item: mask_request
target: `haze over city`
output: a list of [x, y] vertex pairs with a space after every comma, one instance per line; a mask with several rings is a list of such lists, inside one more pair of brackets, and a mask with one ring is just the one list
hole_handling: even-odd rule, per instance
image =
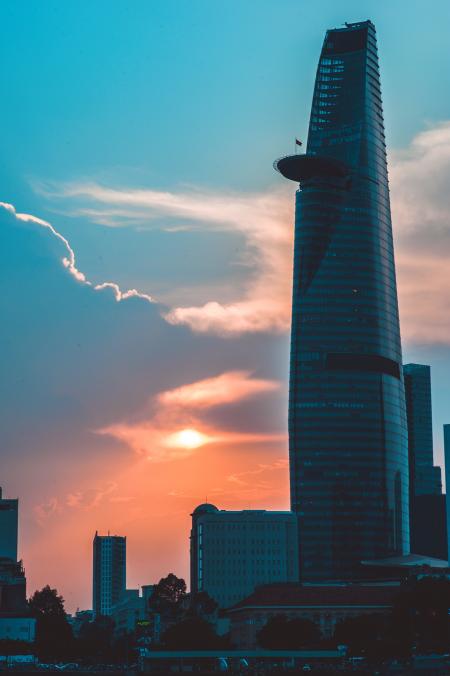
[[128, 535], [128, 586], [150, 583], [171, 570], [187, 578], [190, 510], [208, 499], [223, 508], [288, 509], [287, 410], [294, 190], [272, 170], [273, 159], [293, 151], [294, 138], [306, 139], [318, 50], [326, 28], [370, 17], [376, 25], [381, 49], [381, 69], [404, 360], [431, 364], [436, 456], [442, 463], [442, 424], [449, 422], [450, 322], [446, 297], [449, 239], [450, 134], [447, 39], [450, 9], [447, 2], [434, 2], [432, 13], [425, 13], [423, 2], [382, 7], [376, 2], [323, 2], [319, 11], [305, 2], [230, 2], [222, 5], [195, 0], [189, 3], [27, 3], [28, 24], [15, 2], [4, 3], [1, 16], [8, 29], [1, 46], [3, 91], [8, 92], [2, 111], [2, 143], [1, 313], [9, 318], [2, 340], [2, 474], [7, 494], [21, 499], [20, 555], [26, 562], [29, 591], [51, 582], [66, 597], [68, 610], [90, 605], [92, 538], [96, 530]]

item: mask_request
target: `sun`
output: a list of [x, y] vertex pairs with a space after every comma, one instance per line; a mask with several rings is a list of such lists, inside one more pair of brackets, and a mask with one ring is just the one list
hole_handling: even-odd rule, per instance
[[194, 449], [203, 445], [209, 441], [209, 437], [201, 433], [194, 429], [184, 429], [169, 436], [167, 442], [168, 445], [174, 447], [179, 447], [189, 449]]

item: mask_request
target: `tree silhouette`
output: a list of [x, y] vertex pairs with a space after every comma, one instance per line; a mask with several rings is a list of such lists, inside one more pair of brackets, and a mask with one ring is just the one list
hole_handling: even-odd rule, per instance
[[47, 585], [41, 590], [35, 592], [29, 601], [29, 606], [31, 614], [36, 618], [36, 648], [38, 656], [42, 659], [63, 659], [70, 655], [73, 648], [73, 637], [72, 630], [68, 622], [64, 607], [64, 599], [58, 594], [56, 589], [52, 589]]
[[450, 580], [442, 576], [438, 578], [434, 577], [428, 577], [420, 579], [413, 578], [404, 583], [394, 600], [392, 615], [392, 631], [396, 641], [406, 650], [411, 652], [414, 646], [418, 651], [448, 651], [450, 640], [450, 619], [448, 614], [450, 607]]
[[184, 580], [171, 573], [169, 575], [161, 579], [155, 587], [149, 601], [149, 610], [155, 612], [160, 613], [163, 618], [173, 621], [180, 618], [182, 610], [182, 602], [186, 595], [186, 584]]
[[162, 642], [165, 648], [169, 650], [210, 650], [223, 648], [225, 644], [224, 638], [220, 637], [216, 634], [212, 625], [202, 618], [193, 616], [194, 617], [188, 617], [177, 623], [169, 627], [164, 633], [162, 637]]
[[101, 659], [109, 659], [112, 653], [114, 634], [114, 622], [111, 617], [99, 615], [92, 621], [84, 621], [80, 628], [77, 644], [77, 648], [80, 655], [89, 658], [95, 658], [97, 661]]
[[296, 618], [290, 619], [284, 615], [278, 615], [269, 619], [265, 626], [260, 630], [257, 636], [258, 643], [262, 648], [278, 650], [289, 649], [299, 649], [317, 643], [320, 639], [320, 629], [315, 623], [309, 620], [301, 618]]

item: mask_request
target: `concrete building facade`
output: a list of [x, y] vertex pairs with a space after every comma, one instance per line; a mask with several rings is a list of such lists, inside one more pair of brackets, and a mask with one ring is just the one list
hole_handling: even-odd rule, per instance
[[298, 558], [297, 523], [295, 515], [290, 512], [258, 510], [248, 510], [236, 511], [220, 510], [212, 504], [202, 504], [195, 509], [192, 515], [191, 546], [191, 593], [205, 591], [223, 608], [231, 606], [252, 592], [257, 585], [273, 582], [286, 582], [298, 580]]

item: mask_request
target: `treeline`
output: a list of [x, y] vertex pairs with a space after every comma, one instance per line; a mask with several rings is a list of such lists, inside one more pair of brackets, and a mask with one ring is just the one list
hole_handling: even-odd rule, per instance
[[[204, 592], [194, 595], [187, 594], [185, 581], [170, 573], [156, 585], [148, 605], [148, 618], [158, 616], [158, 632], [148, 636], [133, 632], [120, 636], [115, 635], [114, 621], [109, 617], [100, 616], [91, 621], [83, 621], [75, 637], [66, 613], [63, 599], [56, 590], [47, 586], [33, 595], [29, 601], [30, 613], [37, 619], [35, 646], [9, 641], [0, 641], [0, 653], [7, 654], [34, 652], [42, 662], [61, 661], [74, 661], [92, 663], [117, 663], [130, 664], [136, 661], [139, 646], [172, 650], [219, 649], [229, 646], [229, 637], [216, 634], [218, 611], [217, 604]], [[391, 657], [406, 658], [415, 653], [448, 652], [450, 647], [450, 580], [444, 577], [411, 579], [401, 585], [394, 599], [391, 611], [385, 614], [362, 615], [344, 620], [336, 625], [333, 638], [324, 642], [317, 624], [302, 618], [292, 618], [282, 615], [271, 618], [258, 634], [259, 646], [269, 649], [292, 649], [333, 647], [340, 644], [348, 646], [350, 655], [361, 655], [378, 660]]]

